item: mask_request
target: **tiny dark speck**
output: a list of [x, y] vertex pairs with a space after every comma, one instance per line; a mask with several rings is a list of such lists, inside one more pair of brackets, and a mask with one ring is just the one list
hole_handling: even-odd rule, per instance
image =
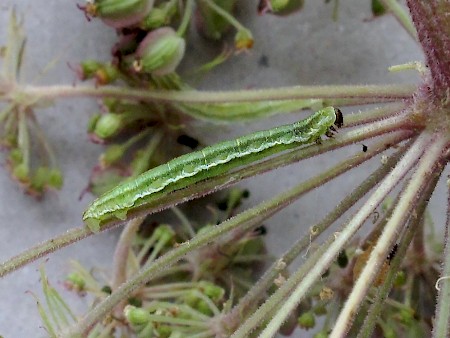
[[258, 65], [262, 67], [269, 67], [269, 60], [267, 56], [263, 54], [263, 56], [262, 54], [258, 61]]
[[366, 145], [363, 145], [363, 149], [362, 147], [363, 152], [367, 152], [368, 148]]

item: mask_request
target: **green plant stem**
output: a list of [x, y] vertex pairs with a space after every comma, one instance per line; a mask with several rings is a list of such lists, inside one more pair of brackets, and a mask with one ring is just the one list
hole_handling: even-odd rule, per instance
[[406, 106], [404, 103], [391, 103], [382, 107], [378, 107], [373, 109], [371, 109], [357, 113], [345, 115], [345, 127], [351, 127], [376, 121], [381, 120], [394, 115], [402, 111]]
[[450, 301], [450, 282], [449, 278], [450, 274], [450, 244], [449, 240], [450, 224], [450, 191], [447, 191], [447, 216], [445, 228], [445, 238], [444, 236], [445, 247], [443, 256], [444, 260], [441, 275], [442, 279], [440, 279], [437, 285], [438, 291], [436, 311], [433, 330], [433, 338], [445, 337], [449, 337], [450, 322], [450, 309], [449, 305]]
[[[308, 291], [320, 278], [329, 266], [343, 249], [346, 244], [353, 236], [370, 216], [375, 208], [382, 202], [387, 195], [402, 179], [416, 163], [426, 147], [431, 141], [420, 136], [398, 164], [392, 171], [383, 181], [379, 187], [359, 210], [350, 220], [344, 230], [337, 234], [334, 241], [329, 247], [327, 252], [323, 255], [320, 258], [309, 272], [296, 286], [295, 290], [289, 293], [289, 297], [283, 301], [283, 305], [277, 314], [272, 318], [267, 326], [261, 334], [259, 338], [265, 338], [272, 337], [278, 330], [287, 316], [305, 296]], [[339, 320], [336, 325], [340, 325]], [[345, 334], [340, 335], [345, 337]]]
[[380, 0], [385, 8], [394, 15], [394, 16], [412, 38], [417, 41], [417, 34], [416, 30], [408, 13], [400, 4], [397, 0]]
[[[400, 129], [407, 123], [408, 119], [403, 116], [394, 116], [394, 117], [373, 123], [370, 125], [355, 129], [343, 134], [341, 134], [332, 139], [325, 140], [321, 145], [313, 145], [286, 153], [268, 160], [252, 165], [234, 172], [222, 175], [194, 185], [186, 189], [180, 190], [166, 196], [164, 196], [153, 205], [147, 206], [145, 210], [138, 210], [136, 214], [130, 215], [131, 218], [160, 211], [179, 203], [203, 196], [221, 189], [226, 188], [243, 180], [252, 176], [266, 172], [272, 169], [294, 163], [344, 146], [350, 144]], [[13, 257], [0, 265], [0, 277], [1, 277], [15, 270], [36, 259], [93, 234], [87, 227], [83, 227], [73, 229], [62, 235], [56, 237], [29, 249], [18, 255]], [[117, 221], [102, 225], [101, 231], [112, 228], [124, 222]], [[412, 135], [408, 132], [401, 132], [402, 140], [407, 138]]]
[[[386, 278], [370, 308], [367, 316], [362, 327], [360, 329], [357, 338], [370, 338], [381, 312], [384, 308], [386, 300], [391, 290], [394, 281], [400, 268], [400, 266], [405, 257], [408, 248], [419, 226], [422, 227], [420, 223], [424, 223], [424, 213], [428, 204], [429, 199], [433, 192], [439, 179], [442, 169], [439, 173], [435, 173], [435, 175], [423, 194], [416, 210], [417, 214], [417, 217], [411, 217], [408, 222], [405, 233], [400, 241], [396, 254], [389, 264], [389, 269]], [[397, 304], [401, 307], [404, 307], [404, 304]], [[440, 337], [445, 337], [445, 335], [441, 335]]]
[[83, 227], [68, 230], [65, 234], [55, 237], [31, 248], [18, 255], [13, 257], [0, 265], [0, 278], [13, 271], [37, 259], [68, 245], [76, 242], [91, 235], [90, 231]]
[[104, 316], [109, 312], [123, 299], [129, 295], [136, 289], [156, 277], [158, 272], [175, 263], [189, 252], [206, 245], [212, 242], [222, 235], [238, 227], [243, 231], [261, 223], [264, 220], [281, 210], [307, 192], [315, 188], [324, 184], [339, 175], [353, 168], [371, 158], [375, 149], [364, 153], [360, 153], [349, 159], [344, 161], [327, 171], [279, 195], [272, 199], [247, 210], [213, 228], [208, 232], [199, 234], [191, 240], [183, 243], [176, 248], [161, 256], [146, 268], [142, 270], [94, 308], [63, 336], [68, 337], [75, 337], [84, 334]]
[[[284, 262], [287, 266], [294, 261], [302, 251], [308, 247], [316, 238], [326, 230], [350, 208], [377, 184], [378, 184], [405, 151], [405, 147], [402, 147], [397, 153], [389, 157], [388, 161], [371, 174], [362, 184], [357, 187], [337, 205], [335, 209], [328, 214], [322, 221], [310, 227], [310, 233], [298, 241], [285, 253], [275, 262], [271, 266], [254, 286], [246, 294], [233, 309], [230, 315], [240, 317], [244, 313], [251, 313], [255, 304], [259, 302], [260, 297], [265, 293], [267, 289], [280, 272], [279, 266], [279, 262]], [[398, 139], [399, 135], [392, 135], [383, 140], [384, 143], [398, 143]]]
[[411, 149], [416, 148], [416, 153], [410, 154], [410, 158], [414, 160], [420, 159], [416, 169], [404, 191], [402, 193], [399, 201], [391, 217], [385, 227], [365, 266], [345, 304], [336, 322], [336, 324], [329, 338], [335, 338], [345, 336], [360, 305], [363, 301], [369, 289], [377, 275], [378, 271], [388, 254], [397, 235], [411, 214], [428, 183], [433, 178], [434, 172], [445, 148], [447, 140], [445, 136], [440, 135], [436, 136], [422, 133], [414, 144]]
[[201, 102], [205, 103], [224, 102], [242, 102], [266, 100], [274, 100], [328, 98], [334, 99], [377, 98], [380, 102], [396, 99], [400, 100], [411, 98], [416, 89], [416, 85], [358, 85], [298, 86], [251, 90], [221, 91], [213, 92], [190, 90], [177, 91], [145, 90], [114, 86], [104, 86], [100, 87], [84, 86], [54, 85], [56, 86], [28, 86], [18, 87], [10, 99], [19, 96], [16, 100], [20, 100], [27, 96], [34, 103], [36, 99], [45, 100], [51, 100], [59, 98], [94, 97], [100, 98], [105, 97], [113, 97], [117, 99], [124, 99], [148, 101], [187, 102]]
[[187, 0], [186, 3], [182, 21], [177, 31], [177, 35], [181, 37], [185, 35], [186, 31], [189, 26], [190, 21], [193, 9], [193, 0]]
[[221, 7], [217, 5], [214, 1], [208, 0], [200, 0], [205, 3], [214, 11], [219, 15], [221, 16], [239, 31], [248, 31], [248, 29], [243, 26], [240, 22], [235, 19], [235, 17]]

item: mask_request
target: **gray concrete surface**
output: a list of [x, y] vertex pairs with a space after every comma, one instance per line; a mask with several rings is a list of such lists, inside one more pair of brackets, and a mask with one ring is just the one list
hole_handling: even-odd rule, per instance
[[[370, 16], [370, 1], [351, 0], [341, 1], [338, 22], [331, 21], [332, 6], [320, 1], [306, 0], [304, 11], [283, 19], [269, 16], [259, 17], [255, 14], [256, 1], [241, 1], [243, 8], [239, 18], [255, 33], [255, 47], [250, 53], [241, 55], [214, 70], [200, 84], [200, 88], [217, 89], [232, 89], [301, 84], [358, 84], [397, 83], [417, 81], [419, 77], [412, 72], [388, 74], [387, 66], [422, 59], [421, 51], [391, 16], [367, 22], [363, 21]], [[60, 192], [48, 195], [43, 201], [39, 202], [23, 194], [4, 169], [0, 169], [0, 261], [4, 260], [33, 245], [81, 224], [81, 215], [91, 196], [79, 201], [78, 196], [86, 184], [90, 171], [101, 149], [88, 142], [85, 129], [89, 114], [97, 110], [94, 100], [60, 100], [54, 106], [38, 112], [38, 117], [55, 149], [65, 177], [65, 184]], [[15, 6], [18, 13], [24, 17], [24, 28], [29, 38], [22, 75], [23, 84], [32, 81], [36, 84], [71, 84], [74, 77], [66, 64], [89, 58], [108, 59], [110, 47], [115, 39], [114, 31], [96, 21], [88, 22], [76, 8], [77, 1], [41, 0], [1, 0], [0, 5], [0, 45], [4, 43], [9, 9]], [[26, 290], [40, 295], [39, 266], [44, 263], [54, 286], [62, 289], [60, 284], [68, 270], [68, 260], [75, 259], [89, 267], [109, 268], [118, 229], [89, 238], [29, 265], [0, 280], [0, 334], [4, 337], [41, 337], [47, 335], [41, 326], [34, 299]], [[292, 240], [306, 232], [310, 224], [334, 206], [344, 193], [351, 190], [355, 182], [363, 180], [366, 172], [378, 164], [377, 158], [352, 173], [338, 181], [318, 190], [268, 221], [268, 247], [273, 254], [281, 253]], [[286, 168], [243, 182], [253, 195], [246, 205], [253, 205], [317, 172], [318, 168], [326, 167], [340, 159], [340, 155], [331, 155]], [[271, 125], [294, 120], [299, 117], [293, 115], [239, 126], [222, 127], [220, 133], [210, 133], [211, 127], [198, 124], [195, 132], [206, 142], [227, 138]], [[185, 70], [213, 56], [213, 49], [194, 34], [189, 45], [190, 56], [183, 64]], [[360, 145], [353, 145], [340, 153], [347, 156], [361, 150]], [[83, 308], [85, 300], [69, 295], [78, 311]], [[262, 67], [257, 62], [263, 55], [267, 57], [268, 67]], [[48, 63], [58, 61], [44, 74], [39, 73]], [[292, 336], [305, 337], [311, 335], [298, 331]], [[344, 109], [344, 113], [349, 113], [352, 109]]]

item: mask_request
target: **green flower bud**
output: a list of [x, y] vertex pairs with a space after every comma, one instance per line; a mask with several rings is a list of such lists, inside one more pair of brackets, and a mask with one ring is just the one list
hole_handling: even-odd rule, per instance
[[159, 325], [156, 330], [158, 334], [158, 337], [163, 338], [169, 338], [172, 333], [172, 329], [170, 326], [166, 325]]
[[167, 242], [171, 240], [175, 235], [175, 233], [173, 229], [168, 225], [159, 225], [154, 231], [154, 233], [155, 239], [159, 240], [163, 242]]
[[122, 115], [113, 113], [108, 113], [100, 116], [100, 118], [98, 119], [94, 129], [94, 134], [100, 138], [105, 139], [116, 135], [120, 132], [123, 127], [123, 119]]
[[401, 287], [405, 285], [407, 280], [406, 275], [404, 271], [398, 271], [395, 277], [394, 282], [394, 286], [397, 287]]
[[300, 327], [307, 330], [314, 327], [315, 325], [315, 317], [313, 313], [309, 311], [304, 313], [298, 318], [298, 323]]
[[124, 309], [124, 315], [126, 319], [132, 326], [136, 325], [140, 325], [147, 324], [150, 320], [150, 315], [148, 311], [131, 305], [127, 305]]
[[137, 72], [151, 73], [158, 76], [165, 75], [174, 72], [184, 55], [185, 49], [185, 40], [177, 35], [173, 29], [169, 27], [163, 27], [149, 33], [140, 44], [136, 52], [136, 58], [133, 64], [134, 70]]
[[32, 188], [39, 192], [42, 192], [46, 184], [48, 176], [49, 176], [49, 168], [47, 167], [38, 167], [35, 172], [31, 181], [31, 184]]
[[153, 5], [154, 0], [94, 0], [94, 2], [87, 4], [84, 10], [88, 15], [101, 18], [106, 24], [115, 28], [121, 28], [134, 25], [140, 22], [150, 11]]
[[405, 324], [406, 325], [412, 325], [412, 324], [414, 320], [414, 311], [411, 309], [401, 309], [399, 315], [401, 322]]
[[63, 177], [61, 172], [60, 169], [56, 168], [51, 168], [49, 172], [49, 176], [47, 180], [47, 182], [48, 186], [56, 189], [60, 189], [62, 187], [63, 183]]
[[246, 29], [241, 29], [236, 33], [235, 38], [235, 47], [238, 51], [250, 49], [253, 47], [254, 41], [252, 35], [250, 31]]
[[11, 150], [9, 154], [9, 160], [13, 166], [20, 164], [23, 160], [23, 154], [20, 148], [15, 148]]
[[317, 332], [313, 337], [314, 338], [328, 338], [328, 333], [324, 331], [319, 331], [321, 332]]
[[206, 281], [199, 281], [198, 284], [199, 289], [207, 296], [216, 303], [223, 298], [225, 294], [225, 290], [222, 288], [210, 282]]
[[380, 0], [372, 0], [371, 3], [371, 7], [373, 16], [380, 16], [386, 13], [386, 8], [385, 8]]
[[101, 66], [95, 73], [96, 84], [99, 85], [104, 85], [109, 84], [113, 82], [118, 78], [119, 74], [117, 67], [114, 66], [110, 64], [106, 64]]
[[70, 289], [79, 292], [84, 290], [86, 285], [86, 282], [82, 276], [76, 272], [71, 272], [66, 278], [65, 285]]
[[80, 63], [74, 71], [76, 72], [80, 80], [84, 80], [93, 78], [96, 72], [102, 65], [101, 63], [95, 60], [85, 60]]
[[29, 182], [29, 169], [24, 163], [20, 163], [20, 164], [14, 167], [12, 173], [13, 176], [19, 181], [24, 183]]
[[388, 325], [384, 325], [382, 328], [384, 338], [397, 338], [398, 336], [394, 328], [393, 328]]
[[97, 113], [97, 114], [92, 115], [89, 120], [88, 123], [87, 129], [88, 133], [93, 133], [94, 131], [98, 120], [99, 120], [101, 116], [102, 115]]

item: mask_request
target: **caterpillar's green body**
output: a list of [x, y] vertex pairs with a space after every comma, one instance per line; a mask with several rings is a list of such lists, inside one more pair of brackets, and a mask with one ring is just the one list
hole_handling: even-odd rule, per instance
[[315, 142], [331, 128], [333, 124], [340, 126], [342, 122], [342, 115], [339, 110], [332, 107], [327, 107], [302, 120], [295, 123], [249, 134], [233, 140], [222, 142], [195, 152], [178, 157], [164, 164], [149, 170], [133, 179], [124, 182], [98, 198], [84, 212], [83, 219], [86, 225], [93, 231], [98, 231], [101, 222], [115, 218], [125, 220], [128, 211], [140, 207], [160, 196], [188, 186], [197, 182], [225, 173], [230, 170], [282, 151], [304, 144]]

